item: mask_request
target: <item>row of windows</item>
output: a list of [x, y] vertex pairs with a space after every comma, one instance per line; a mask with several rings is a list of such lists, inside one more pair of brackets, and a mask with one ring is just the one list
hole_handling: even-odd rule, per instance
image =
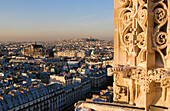
[[[22, 108], [20, 105], [19, 110], [18, 108], [13, 109], [13, 111], [16, 111], [17, 109], [20, 111], [21, 110], [26, 110], [30, 111], [31, 110], [32, 111], [32, 109], [35, 110], [45, 109], [43, 108], [46, 107], [44, 108], [49, 108], [53, 107], [54, 104], [54, 107], [56, 103], [57, 105], [57, 107], [62, 106], [64, 103], [65, 105], [65, 99], [62, 97], [64, 97], [63, 94], [60, 95], [56, 97], [51, 97], [48, 99], [48, 97], [44, 100], [45, 99], [40, 99], [32, 102], [32, 106], [29, 102], [27, 107], [24, 106], [26, 105], [22, 105]], [[46, 100], [47, 98], [48, 100]]]

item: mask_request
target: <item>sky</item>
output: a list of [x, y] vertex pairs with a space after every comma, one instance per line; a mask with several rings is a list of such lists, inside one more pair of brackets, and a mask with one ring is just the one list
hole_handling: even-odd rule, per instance
[[113, 33], [114, 29], [113, 22], [113, 0], [0, 0], [0, 41], [29, 41], [44, 40], [42, 41], [57, 40], [75, 38], [82, 38], [91, 36], [95, 38], [113, 40]]

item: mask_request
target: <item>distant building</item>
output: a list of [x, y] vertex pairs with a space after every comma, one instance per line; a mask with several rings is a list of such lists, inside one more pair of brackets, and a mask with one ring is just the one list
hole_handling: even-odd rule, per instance
[[40, 85], [36, 87], [27, 88], [26, 86], [25, 88], [18, 90], [13, 90], [8, 93], [8, 95], [6, 95], [0, 96], [0, 111], [8, 111], [6, 110], [13, 111], [19, 111], [23, 110], [28, 111], [35, 111], [48, 110], [48, 111], [52, 110], [61, 111], [63, 110], [66, 103], [65, 99], [65, 95], [64, 90], [62, 86], [63, 85], [55, 84], [51, 84], [53, 85], [43, 86], [45, 85]]
[[106, 76], [107, 78], [107, 75], [105, 71], [93, 72], [91, 70], [90, 75], [90, 77], [92, 89], [93, 92], [97, 92], [101, 90], [101, 88], [104, 88], [107, 82], [106, 80], [107, 80]]
[[57, 56], [68, 57], [76, 57], [76, 51], [71, 51], [65, 50], [67, 51], [63, 51], [57, 52]]
[[83, 58], [87, 56], [89, 52], [88, 51], [80, 50], [73, 50], [69, 51], [71, 50], [67, 50], [65, 51], [61, 51], [57, 52], [56, 56], [57, 54], [57, 56], [68, 57], [76, 57]]
[[100, 91], [100, 94], [98, 95], [94, 94], [91, 99], [86, 99], [86, 101], [90, 101], [99, 102], [109, 102], [109, 103], [113, 102], [113, 90], [112, 86], [108, 86], [108, 89]]
[[52, 56], [52, 50], [48, 49], [47, 50], [44, 46], [40, 45], [39, 45], [35, 43], [36, 44], [33, 44], [27, 47], [22, 50], [22, 54], [26, 56], [35, 57], [48, 57]]

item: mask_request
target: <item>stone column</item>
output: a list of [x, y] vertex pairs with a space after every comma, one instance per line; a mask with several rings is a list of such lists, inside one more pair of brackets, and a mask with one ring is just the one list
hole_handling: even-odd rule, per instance
[[134, 104], [134, 98], [135, 94], [134, 96], [135, 91], [134, 93], [135, 89], [134, 91], [135, 84], [134, 86], [134, 81], [135, 80], [131, 79], [131, 81], [130, 85], [131, 83], [130, 88], [130, 102], [128, 103], [133, 104]]
[[166, 99], [166, 91], [167, 93], [166, 87], [162, 87], [162, 95], [163, 103]]
[[155, 67], [155, 51], [151, 48], [153, 48], [152, 39], [154, 27], [154, 14], [152, 10], [153, 1], [151, 0], [147, 0], [147, 9], [148, 7], [147, 12], [147, 32], [146, 41], [145, 41], [147, 45], [146, 46], [147, 49], [146, 54], [146, 60], [147, 58], [146, 63], [146, 68], [151, 68]]
[[[168, 44], [167, 51], [168, 49], [167, 54], [168, 52], [167, 57], [167, 62], [166, 60], [167, 64], [166, 62], [167, 66], [167, 68], [170, 68], [170, 22], [168, 22]], [[168, 21], [170, 21], [170, 1], [168, 1]]]
[[113, 74], [113, 101], [116, 101], [116, 85], [115, 80], [116, 74]]

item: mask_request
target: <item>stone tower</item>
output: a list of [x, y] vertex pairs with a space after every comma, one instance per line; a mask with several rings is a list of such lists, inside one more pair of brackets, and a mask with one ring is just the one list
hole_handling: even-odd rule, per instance
[[156, 107], [165, 107], [165, 109], [170, 106], [170, 21], [170, 4], [170, 0], [114, 0], [114, 24], [115, 28], [114, 35], [114, 63], [112, 71], [114, 75], [114, 81], [113, 85], [114, 89], [114, 101], [126, 102], [130, 104], [136, 105], [138, 107], [144, 107], [147, 111], [151, 106]]

